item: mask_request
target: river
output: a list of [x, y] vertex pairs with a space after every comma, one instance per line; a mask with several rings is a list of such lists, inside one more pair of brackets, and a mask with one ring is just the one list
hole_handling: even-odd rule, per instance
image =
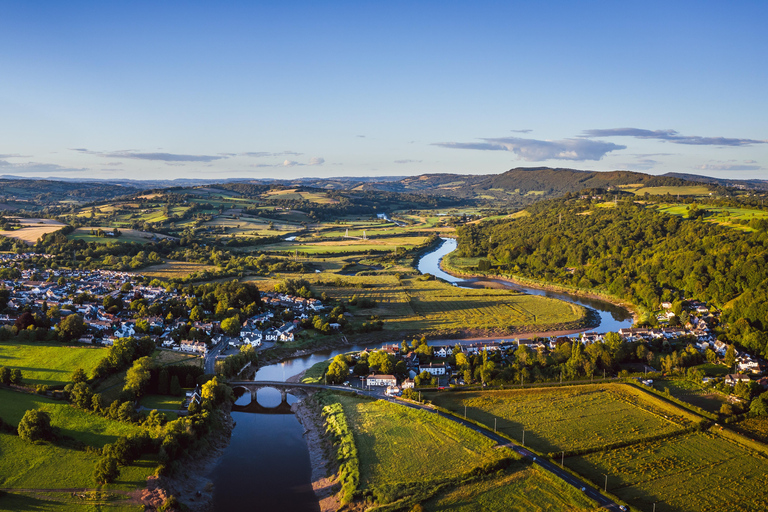
[[[231, 412], [236, 424], [229, 445], [209, 477], [214, 484], [214, 510], [287, 510], [299, 512], [317, 512], [319, 507], [311, 487], [311, 469], [308, 449], [303, 434], [304, 429], [294, 414], [269, 414], [242, 412]], [[604, 301], [590, 299], [566, 293], [547, 291], [493, 279], [466, 279], [458, 278], [444, 272], [439, 265], [441, 259], [456, 248], [456, 240], [444, 239], [440, 247], [422, 257], [417, 266], [420, 272], [429, 273], [463, 288], [474, 288], [491, 281], [518, 291], [555, 298], [590, 307], [599, 313], [601, 323], [599, 327], [600, 332], [614, 331], [632, 324], [631, 314], [624, 309]], [[356, 345], [339, 350], [329, 350], [287, 360], [260, 368], [253, 379], [259, 381], [283, 381], [306, 370], [316, 363], [346, 352], [379, 347], [380, 343], [363, 346]], [[259, 391], [256, 401], [264, 407], [275, 407], [281, 403], [280, 393], [276, 389], [266, 388]], [[247, 405], [251, 398], [246, 394], [238, 399], [236, 405]], [[293, 403], [297, 399], [288, 393], [288, 403]], [[468, 343], [472, 340], [450, 340], [451, 344], [459, 342]], [[429, 344], [446, 343], [437, 339]]]

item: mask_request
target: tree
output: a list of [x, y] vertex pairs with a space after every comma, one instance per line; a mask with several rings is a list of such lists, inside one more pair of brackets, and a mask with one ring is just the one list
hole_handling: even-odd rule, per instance
[[154, 365], [153, 361], [150, 357], [146, 356], [136, 360], [127, 372], [123, 390], [129, 392], [135, 397], [140, 397], [146, 389], [149, 383], [151, 376], [151, 371]]
[[20, 385], [22, 382], [22, 373], [20, 369], [16, 368], [15, 368], [11, 371], [10, 382], [10, 383], [16, 385]]
[[221, 323], [221, 327], [224, 332], [231, 336], [236, 336], [239, 334], [241, 326], [240, 320], [238, 315], [228, 318], [224, 319]]
[[726, 365], [731, 371], [734, 366], [736, 358], [735, 352], [735, 348], [734, 344], [729, 344], [727, 348], [725, 356], [725, 361], [724, 359]]
[[77, 314], [70, 314], [59, 323], [58, 330], [60, 336], [63, 341], [70, 341], [78, 338], [85, 332], [86, 328], [82, 317]]
[[170, 394], [169, 393], [170, 378], [167, 369], [163, 368], [160, 372], [158, 378], [158, 393], [164, 395]]
[[199, 321], [203, 320], [204, 316], [204, 311], [202, 307], [198, 305], [193, 307], [190, 313], [190, 320], [195, 321]]
[[87, 381], [87, 376], [85, 372], [82, 368], [77, 368], [72, 374], [71, 378], [72, 382], [76, 383], [85, 382]]
[[93, 478], [97, 484], [105, 484], [110, 483], [117, 479], [120, 474], [117, 461], [114, 457], [108, 456], [100, 458], [97, 463], [93, 474]]
[[135, 409], [133, 403], [129, 401], [125, 401], [118, 407], [117, 414], [117, 420], [125, 422], [129, 422], [133, 421], [135, 414]]
[[218, 405], [226, 400], [231, 399], [232, 395], [232, 389], [223, 382], [219, 381], [218, 377], [214, 377], [202, 386], [202, 391], [201, 393], [203, 400], [209, 402], [214, 405]]
[[180, 396], [182, 393], [182, 389], [180, 385], [179, 379], [177, 375], [173, 375], [170, 382], [170, 394], [174, 396]]
[[337, 384], [346, 380], [349, 374], [349, 367], [343, 359], [334, 358], [334, 359], [329, 366], [325, 376], [328, 383], [333, 384]]
[[20, 438], [26, 441], [35, 443], [41, 441], [52, 439], [53, 435], [53, 429], [51, 425], [50, 417], [45, 411], [34, 409], [26, 411], [18, 427], [18, 433]]
[[750, 405], [750, 414], [753, 416], [764, 416], [768, 415], [768, 392], [763, 393], [754, 399]]

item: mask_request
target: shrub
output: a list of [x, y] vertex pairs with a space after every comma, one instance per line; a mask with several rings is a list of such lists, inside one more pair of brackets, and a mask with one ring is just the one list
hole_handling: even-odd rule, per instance
[[50, 417], [45, 411], [34, 409], [26, 411], [18, 427], [18, 433], [20, 438], [30, 442], [38, 442], [48, 440], [53, 438], [53, 430], [51, 423]]

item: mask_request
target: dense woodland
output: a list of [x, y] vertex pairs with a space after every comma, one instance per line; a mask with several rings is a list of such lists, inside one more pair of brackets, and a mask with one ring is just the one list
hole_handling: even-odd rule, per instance
[[458, 229], [460, 256], [488, 258], [479, 265], [492, 272], [507, 273], [576, 287], [583, 290], [599, 290], [629, 301], [648, 310], [657, 309], [662, 301], [701, 300], [722, 309], [730, 330], [725, 335], [757, 354], [768, 354], [768, 264], [768, 221], [756, 220], [749, 222], [754, 231], [743, 231], [706, 222], [707, 208], [690, 205], [687, 217], [668, 215], [629, 200], [618, 201], [614, 207], [599, 206], [580, 196], [568, 195], [562, 199], [540, 202], [528, 209], [531, 215], [511, 221], [500, 221], [464, 226]]

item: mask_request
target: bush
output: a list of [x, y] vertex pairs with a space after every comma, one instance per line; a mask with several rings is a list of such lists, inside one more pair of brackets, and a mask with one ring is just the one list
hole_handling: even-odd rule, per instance
[[98, 484], [103, 484], [110, 483], [119, 477], [120, 472], [118, 468], [118, 464], [116, 459], [110, 456], [104, 456], [97, 463], [93, 475], [94, 481]]

